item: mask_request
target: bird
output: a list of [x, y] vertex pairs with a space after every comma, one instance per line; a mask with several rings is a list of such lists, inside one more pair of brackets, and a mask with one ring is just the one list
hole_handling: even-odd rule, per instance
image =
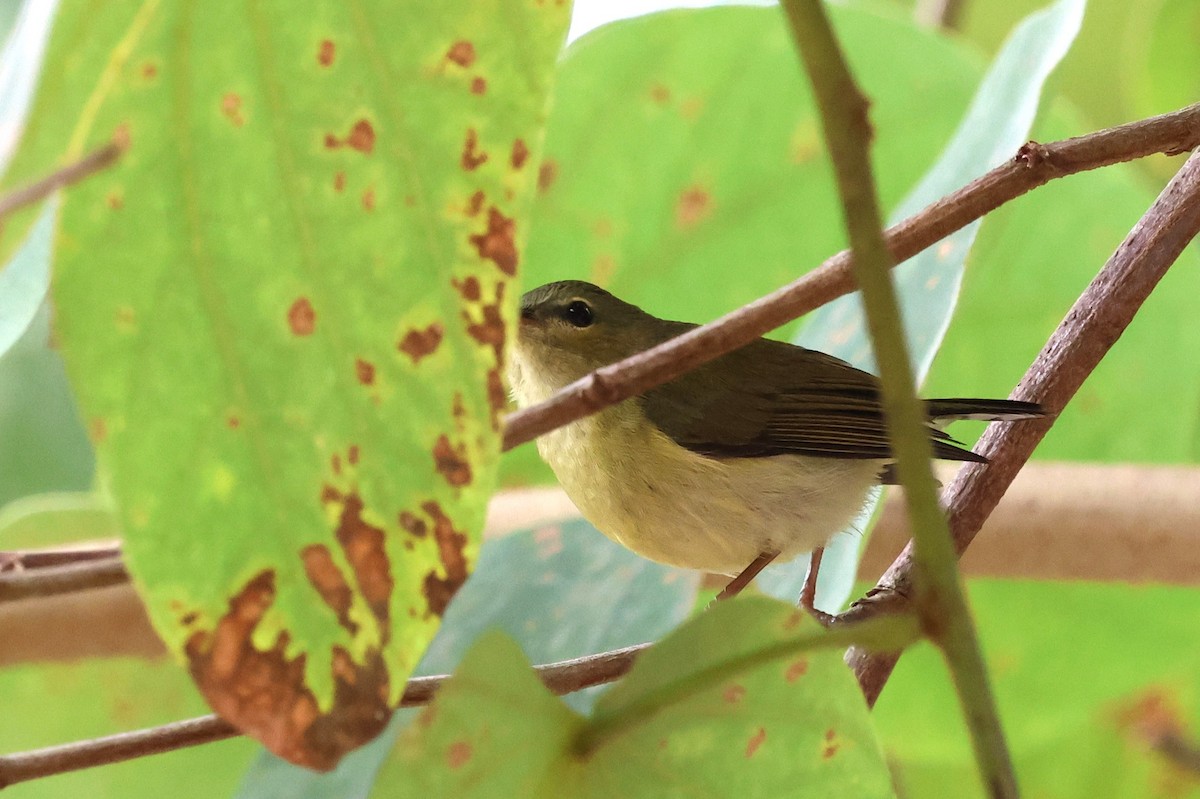
[[[658, 386], [538, 437], [537, 449], [584, 517], [609, 538], [648, 559], [673, 566], [732, 576], [719, 598], [733, 597], [767, 565], [814, 553], [801, 602], [811, 612], [817, 570], [825, 542], [850, 525], [863, 509], [874, 486], [894, 482], [891, 451], [878, 378], [833, 356], [780, 341], [761, 338]], [[535, 287], [521, 297], [518, 329], [507, 364], [510, 389], [519, 408], [534, 405], [592, 372], [690, 331], [696, 324], [661, 319], [587, 281], [566, 280]], [[952, 420], [1019, 421], [1044, 416], [1039, 404], [1012, 400], [949, 398], [924, 401], [933, 453], [939, 459], [986, 463], [986, 458], [960, 445], [940, 428]]]

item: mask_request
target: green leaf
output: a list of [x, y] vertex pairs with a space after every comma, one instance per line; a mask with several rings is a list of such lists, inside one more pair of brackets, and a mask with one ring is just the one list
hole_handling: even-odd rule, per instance
[[29, 495], [11, 502], [0, 509], [0, 546], [10, 550], [59, 546], [119, 537], [120, 529], [117, 517], [110, 503], [96, 493], [78, 492], [59, 492]]
[[[603, 695], [590, 722], [570, 712], [534, 679], [523, 656], [511, 642], [498, 636], [483, 637], [419, 723], [400, 737], [395, 754], [380, 773], [375, 793], [390, 796], [715, 796], [746, 797], [793, 795], [799, 786], [812, 795], [870, 797], [895, 795], [860, 692], [837, 651], [799, 653], [799, 643], [817, 644], [834, 637], [788, 606], [761, 597], [718, 604], [644, 653], [626, 680]], [[614, 728], [610, 723], [673, 683], [696, 682], [694, 689], [656, 706], [654, 714], [629, 716], [635, 724]], [[775, 651], [775, 658], [719, 681], [703, 682], [713, 667]], [[791, 641], [791, 656], [779, 656], [779, 646]], [[599, 740], [589, 736], [608, 723]], [[597, 742], [595, 748], [580, 749], [585, 740]]]
[[[439, 632], [416, 671], [424, 676], [455, 671], [472, 643], [488, 630], [500, 630], [512, 637], [534, 662], [547, 663], [658, 639], [690, 614], [699, 574], [651, 563], [614, 543], [581, 520], [570, 520], [485, 541], [475, 573], [451, 603]], [[416, 716], [416, 710], [399, 712], [383, 736], [345, 758], [330, 774], [316, 774], [264, 753], [246, 776], [238, 795], [244, 799], [318, 799], [365, 795], [397, 737]], [[597, 692], [587, 689], [564, 698], [575, 710], [589, 710]]]
[[[0, 671], [0, 692], [4, 697], [8, 722], [0, 726], [0, 752], [14, 753], [169, 723], [207, 712], [203, 701], [185, 674], [168, 660], [116, 659], [83, 659], [75, 662], [10, 665]], [[167, 796], [183, 799], [207, 799], [229, 795], [242, 768], [253, 756], [255, 745], [244, 737], [44, 778], [6, 787], [5, 793], [17, 799], [60, 799], [84, 795], [92, 799], [150, 799]]]
[[516, 293], [510, 286], [521, 255], [550, 79], [570, 11], [565, 5], [517, 2], [308, 4], [301, 18], [287, 2], [217, 6], [126, 0], [102, 5], [64, 2], [49, 49], [47, 72], [10, 179], [14, 181], [101, 145], [116, 131], [131, 144], [117, 166], [72, 189], [61, 211], [54, 289], [57, 333], [126, 534], [125, 553], [156, 627], [170, 648], [185, 657], [199, 686], [217, 711], [288, 759], [322, 769], [379, 732], [453, 593], [466, 578], [495, 474], [501, 405], [499, 364]]
[[[968, 110], [942, 155], [911, 193], [894, 208], [887, 224], [896, 224], [1004, 162], [1028, 139], [1047, 78], [1067, 53], [1081, 27], [1084, 0], [1061, 0], [1029, 16], [1013, 31], [982, 80]], [[928, 373], [954, 313], [964, 272], [981, 222], [974, 222], [902, 264], [893, 272], [915, 373], [920, 382]], [[877, 371], [858, 293], [837, 299], [811, 313], [795, 343], [832, 354], [871, 372]], [[841, 609], [851, 594], [866, 528], [879, 495], [875, 496], [851, 530], [829, 541], [819, 574], [816, 605], [832, 613]], [[762, 582], [769, 594], [783, 598], [798, 597], [807, 570], [803, 558], [768, 570]], [[968, 383], [947, 390], [949, 396], [984, 396]], [[1008, 396], [1008, 388], [996, 396]]]
[[[974, 580], [969, 587], [1004, 727], [1023, 790], [1026, 796], [1052, 796], [1061, 799], [1120, 799], [1196, 796], [1200, 789], [1195, 777], [1171, 765], [1152, 748], [1155, 736], [1170, 729], [1194, 745], [1200, 738], [1200, 646], [1195, 635], [1196, 588], [1025, 581]], [[987, 795], [980, 784], [955, 693], [935, 648], [921, 644], [903, 655], [874, 712], [888, 756], [908, 797], [952, 796], [970, 799]]]

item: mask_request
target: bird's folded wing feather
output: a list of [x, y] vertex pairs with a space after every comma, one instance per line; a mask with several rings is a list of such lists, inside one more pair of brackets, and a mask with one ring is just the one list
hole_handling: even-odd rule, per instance
[[[778, 342], [762, 340], [727, 355], [643, 395], [643, 408], [648, 418], [678, 444], [701, 455], [719, 458], [760, 457], [787, 454], [849, 459], [885, 459], [891, 456], [877, 378], [833, 357]], [[949, 435], [930, 427], [936, 458], [981, 461], [983, 457], [954, 445]]]

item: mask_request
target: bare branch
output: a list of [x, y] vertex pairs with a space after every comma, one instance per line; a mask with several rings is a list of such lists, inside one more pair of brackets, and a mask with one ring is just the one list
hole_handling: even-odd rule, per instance
[[0, 197], [0, 220], [17, 210], [46, 198], [56, 190], [73, 184], [113, 164], [124, 151], [126, 147], [121, 141], [114, 141], [79, 160], [62, 168], [34, 183], [20, 188]]
[[[1038, 399], [1051, 411], [1061, 411], [1115, 343], [1155, 286], [1200, 230], [1200, 153], [1192, 155], [1102, 268], [1046, 344], [1013, 394], [1016, 399]], [[1011, 426], [991, 425], [975, 449], [991, 461], [985, 468], [975, 464], [965, 466], [943, 496], [957, 553], [962, 554], [1053, 422], [1053, 418]], [[889, 677], [898, 655], [873, 655], [853, 648], [846, 655], [872, 705]], [[911, 541], [868, 596], [910, 595], [913, 579], [913, 555]], [[844, 614], [850, 619], [871, 613], [870, 600]]]
[[[213, 714], [151, 728], [19, 753], [0, 757], [0, 788], [39, 778], [133, 759], [222, 740], [241, 735], [232, 725]], [[638, 654], [651, 644], [642, 644], [612, 651], [534, 667], [550, 691], [560, 695], [616, 680], [628, 673]], [[418, 706], [429, 703], [448, 675], [410, 678], [401, 700], [400, 707]]]
[[44, 597], [119, 584], [129, 579], [121, 557], [117, 555], [97, 559], [80, 561], [28, 570], [9, 571], [0, 575], [0, 603], [36, 597]]
[[[834, 299], [855, 290], [848, 251], [843, 251], [801, 278], [729, 314], [642, 353], [603, 368], [566, 387], [544, 402], [512, 413], [507, 418], [502, 446], [505, 451], [603, 408], [642, 393], [741, 346]], [[1177, 154], [1200, 146], [1200, 103], [1176, 112], [1045, 145], [1029, 142], [1011, 160], [886, 231], [886, 242], [896, 263], [904, 261], [1007, 202], [1056, 178], [1158, 153]]]

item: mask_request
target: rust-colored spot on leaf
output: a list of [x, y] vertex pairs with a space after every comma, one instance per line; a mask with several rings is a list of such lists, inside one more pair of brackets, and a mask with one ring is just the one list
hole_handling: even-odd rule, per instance
[[691, 186], [682, 192], [676, 205], [676, 222], [679, 227], [686, 228], [693, 226], [708, 216], [711, 211], [712, 200], [708, 192], [699, 186]]
[[505, 275], [515, 276], [518, 263], [518, 255], [515, 243], [515, 222], [504, 215], [492, 205], [488, 212], [488, 227], [485, 233], [470, 236], [469, 241], [475, 248], [481, 258], [492, 261]]
[[344, 499], [342, 492], [332, 485], [324, 484], [321, 489], [320, 500], [322, 504], [340, 503]]
[[746, 694], [746, 690], [744, 686], [740, 684], [735, 683], [730, 685], [723, 691], [722, 696], [725, 702], [732, 704], [736, 704], [742, 700]]
[[831, 759], [838, 751], [840, 746], [836, 741], [836, 731], [831, 728], [825, 731], [824, 740], [824, 746], [822, 754], [823, 759]]
[[462, 153], [461, 162], [463, 169], [467, 171], [473, 171], [488, 160], [488, 154], [478, 148], [478, 136], [475, 128], [468, 128]]
[[469, 302], [476, 302], [480, 300], [481, 296], [481, 284], [477, 277], [473, 276], [469, 276], [461, 281], [452, 278], [451, 282], [453, 286], [459, 293], [463, 299]]
[[1117, 709], [1116, 719], [1118, 726], [1153, 746], [1165, 738], [1185, 735], [1185, 716], [1177, 697], [1161, 686], [1150, 686], [1146, 691], [1132, 698]]
[[442, 616], [451, 599], [467, 579], [468, 574], [466, 558], [463, 551], [467, 542], [466, 535], [456, 530], [448, 516], [442, 511], [440, 504], [435, 501], [429, 501], [422, 504], [422, 508], [433, 521], [433, 535], [438, 547], [439, 556], [446, 574], [444, 578], [439, 576], [435, 571], [430, 571], [426, 576], [423, 588], [429, 611], [435, 615]]
[[106, 203], [111, 210], [121, 210], [124, 204], [122, 195], [118, 192], [113, 191], [106, 196]]
[[473, 43], [467, 40], [461, 40], [454, 42], [446, 54], [446, 59], [463, 67], [468, 67], [475, 62], [476, 54]]
[[470, 90], [473, 94], [482, 95], [486, 93], [487, 87], [487, 81], [482, 77], [476, 77], [471, 81]]
[[471, 744], [465, 741], [454, 741], [448, 748], [446, 754], [447, 765], [452, 769], [458, 769], [467, 763], [470, 759], [472, 755], [472, 748]]
[[437, 470], [450, 485], [456, 487], [461, 487], [469, 484], [472, 479], [472, 471], [466, 456], [465, 446], [460, 444], [456, 447], [452, 446], [447, 436], [443, 433], [437, 440], [432, 452]]
[[518, 170], [522, 168], [528, 159], [529, 151], [522, 138], [517, 138], [513, 144], [511, 156], [511, 163], [513, 168]]
[[322, 770], [332, 769], [344, 753], [378, 736], [392, 715], [385, 701], [389, 675], [377, 650], [367, 651], [362, 663], [355, 663], [334, 651], [330, 653], [334, 676], [334, 695], [331, 710], [323, 715], [304, 680], [306, 654], [287, 659], [288, 633], [281, 632], [271, 650], [257, 650], [252, 643], [253, 633], [275, 600], [275, 574], [267, 569], [253, 578], [229, 601], [229, 609], [212, 631], [196, 631], [184, 645], [193, 679], [215, 711], [238, 728], [263, 742], [272, 752], [296, 764]]
[[142, 64], [141, 71], [142, 77], [147, 80], [152, 80], [158, 75], [158, 67], [154, 62], [148, 61]]
[[333, 185], [334, 192], [340, 193], [344, 191], [346, 184], [346, 176], [344, 172], [339, 171], [334, 174]]
[[788, 667], [785, 673], [785, 678], [787, 682], [791, 683], [795, 681], [806, 674], [808, 669], [808, 663], [807, 659], [802, 657], [791, 663]]
[[301, 550], [301, 556], [308, 579], [328, 606], [334, 611], [340, 625], [352, 634], [357, 632], [358, 627], [349, 617], [352, 600], [352, 590], [340, 570], [335, 563], [328, 548], [323, 545], [310, 545]]
[[349, 446], [347, 453], [347, 459], [351, 465], [356, 465], [359, 463], [360, 455], [360, 448], [356, 445], [353, 444]]
[[357, 380], [363, 385], [369, 386], [374, 383], [376, 374], [376, 369], [373, 363], [358, 357], [355, 361], [355, 372]]
[[398, 349], [408, 355], [412, 360], [414, 364], [419, 362], [423, 358], [432, 354], [440, 344], [444, 336], [444, 328], [440, 323], [434, 322], [423, 330], [412, 328], [401, 340], [398, 344]]
[[193, 611], [184, 614], [180, 619], [180, 624], [185, 627], [193, 626], [199, 618], [199, 614]]
[[766, 732], [764, 727], [759, 727], [755, 733], [749, 739], [745, 752], [745, 757], [751, 759], [766, 739]]
[[665, 105], [671, 100], [671, 93], [669, 88], [665, 84], [657, 83], [650, 88], [650, 97], [653, 102], [659, 105]]
[[469, 217], [477, 216], [482, 209], [485, 198], [485, 193], [481, 190], [477, 190], [470, 197], [466, 210], [466, 215]]
[[452, 415], [455, 420], [456, 426], [461, 430], [463, 426], [463, 422], [466, 416], [466, 409], [464, 405], [462, 393], [456, 392], [453, 399], [452, 406]]
[[333, 41], [329, 39], [324, 39], [319, 43], [317, 55], [317, 63], [322, 67], [328, 67], [333, 64], [335, 57], [335, 45]]
[[335, 475], [336, 474], [341, 474], [342, 466], [341, 456], [335, 453], [331, 457], [331, 467]]
[[369, 212], [373, 211], [376, 206], [376, 200], [374, 188], [369, 188], [362, 193], [361, 202], [364, 209]]
[[491, 413], [491, 421], [493, 430], [500, 430], [501, 415], [507, 404], [507, 396], [498, 367], [492, 367], [487, 374], [487, 388], [488, 400]]
[[107, 440], [108, 432], [106, 421], [103, 417], [93, 417], [89, 424], [89, 438], [95, 444], [102, 444]]
[[335, 534], [353, 571], [360, 591], [377, 618], [384, 623], [388, 619], [390, 598], [394, 584], [390, 571], [390, 563], [384, 547], [385, 535], [383, 530], [368, 523], [363, 517], [364, 504], [358, 493], [346, 493], [342, 511]]
[[235, 126], [240, 127], [244, 124], [245, 120], [241, 113], [242, 103], [242, 99], [237, 93], [229, 92], [224, 95], [221, 102], [221, 111]]
[[500, 303], [502, 299], [504, 286], [502, 284], [497, 287], [497, 301], [493, 303], [481, 306], [482, 319], [477, 322], [472, 322], [467, 325], [467, 333], [480, 344], [492, 347], [497, 363], [503, 363], [504, 345], [506, 337], [506, 330], [500, 314]]
[[428, 531], [426, 523], [418, 516], [408, 511], [403, 511], [398, 515], [398, 520], [402, 528], [417, 538], [424, 538]]
[[359, 119], [352, 127], [350, 131], [345, 137], [340, 139], [333, 134], [326, 134], [324, 142], [326, 149], [338, 149], [344, 146], [365, 154], [371, 154], [375, 144], [376, 134], [370, 122], [365, 119]]
[[287, 317], [289, 326], [293, 334], [299, 336], [309, 336], [315, 331], [315, 311], [310, 301], [305, 297], [300, 297], [294, 301], [288, 311]]
[[236, 430], [240, 427], [241, 421], [239, 417], [231, 414], [227, 418], [227, 425], [231, 430]]
[[538, 171], [537, 185], [539, 192], [546, 193], [556, 181], [558, 174], [558, 166], [557, 162], [548, 158], [542, 161]]

